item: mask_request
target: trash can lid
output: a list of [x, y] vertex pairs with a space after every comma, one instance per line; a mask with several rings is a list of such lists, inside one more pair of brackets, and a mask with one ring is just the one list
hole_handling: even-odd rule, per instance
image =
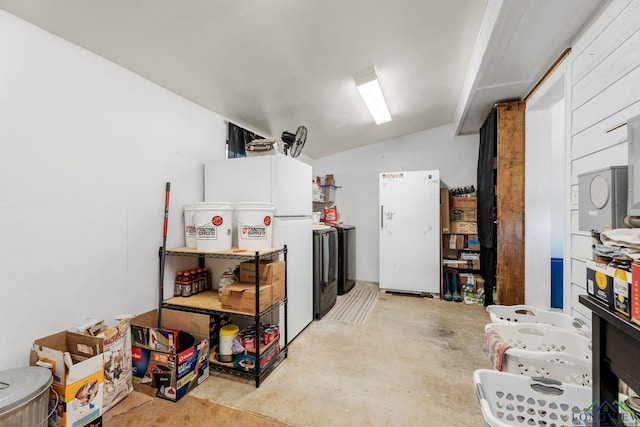
[[12, 411], [13, 409], [17, 408], [34, 399], [48, 389], [53, 380], [51, 371], [47, 368], [31, 366], [32, 367], [9, 369], [11, 370], [0, 371], [0, 416]]

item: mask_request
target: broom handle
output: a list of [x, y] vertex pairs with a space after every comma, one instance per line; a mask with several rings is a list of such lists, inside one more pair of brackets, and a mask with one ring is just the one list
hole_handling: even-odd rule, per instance
[[168, 227], [169, 199], [170, 201], [170, 182], [166, 182], [165, 200], [164, 213], [163, 236], [163, 241], [161, 249], [160, 258], [160, 266], [159, 289], [158, 314], [158, 327], [161, 327], [161, 311], [164, 294], [164, 272], [166, 253], [166, 243]]

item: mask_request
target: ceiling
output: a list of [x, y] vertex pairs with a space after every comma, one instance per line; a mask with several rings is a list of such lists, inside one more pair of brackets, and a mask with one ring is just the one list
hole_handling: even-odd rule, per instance
[[[316, 158], [451, 123], [458, 134], [475, 133], [495, 102], [523, 98], [593, 16], [608, 1], [602, 0], [289, 0], [208, 0], [0, 0], [0, 8], [112, 61], [169, 90], [211, 110], [234, 122], [266, 137], [277, 138], [285, 130], [294, 132], [300, 124], [309, 128], [303, 154]], [[376, 126], [355, 89], [354, 78], [375, 67], [393, 118], [390, 122]]]

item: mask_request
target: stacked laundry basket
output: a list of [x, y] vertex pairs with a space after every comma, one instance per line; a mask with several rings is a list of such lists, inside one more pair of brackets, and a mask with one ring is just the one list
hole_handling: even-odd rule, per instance
[[546, 426], [550, 427], [591, 425], [592, 421], [584, 412], [592, 403], [592, 389], [591, 330], [583, 321], [562, 313], [547, 311], [524, 305], [509, 306], [493, 305], [487, 308], [491, 321], [485, 328], [485, 340], [483, 349], [491, 361], [494, 369], [479, 369], [474, 372], [475, 391], [479, 401], [485, 425], [493, 427], [512, 426]]

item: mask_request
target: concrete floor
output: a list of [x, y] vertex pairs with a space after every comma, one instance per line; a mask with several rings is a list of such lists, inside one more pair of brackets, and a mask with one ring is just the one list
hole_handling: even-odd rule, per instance
[[240, 409], [264, 415], [294, 426], [401, 426], [483, 425], [480, 410], [473, 388], [472, 373], [477, 368], [490, 368], [490, 363], [482, 351], [485, 324], [490, 322], [485, 308], [420, 297], [381, 293], [371, 315], [363, 325], [324, 319], [312, 322], [290, 345], [288, 358], [256, 389], [253, 382], [216, 373], [190, 393], [195, 396]]

